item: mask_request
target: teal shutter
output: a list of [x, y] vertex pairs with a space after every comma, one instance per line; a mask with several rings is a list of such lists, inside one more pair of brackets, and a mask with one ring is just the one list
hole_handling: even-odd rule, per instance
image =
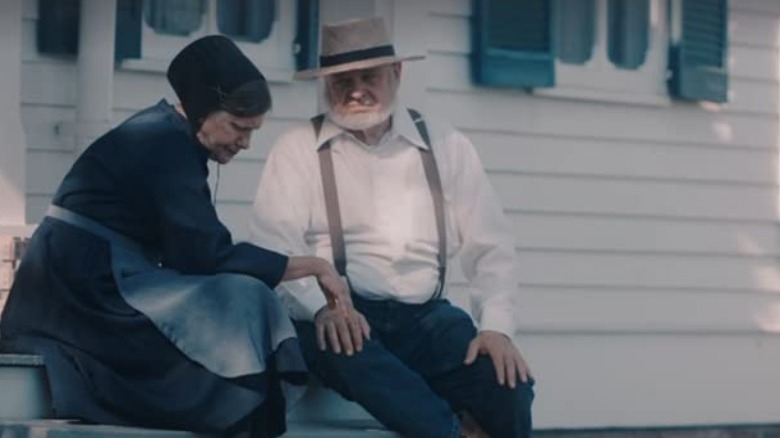
[[271, 32], [275, 16], [275, 0], [219, 0], [217, 4], [217, 23], [219, 32], [234, 38], [247, 41], [260, 42], [267, 38]]
[[318, 63], [319, 27], [319, 0], [297, 0], [297, 9], [296, 34], [294, 44], [294, 52], [295, 56], [296, 70], [300, 71], [317, 67]]
[[619, 68], [628, 69], [637, 69], [645, 62], [648, 50], [650, 9], [649, 0], [609, 0], [608, 7], [608, 56], [610, 61]]
[[119, 62], [124, 59], [141, 57], [141, 40], [142, 20], [143, 0], [117, 0], [117, 11], [115, 41], [115, 61]]
[[670, 49], [669, 59], [671, 75], [668, 82], [670, 93], [674, 96], [684, 99], [723, 102], [727, 101], [728, 84], [727, 55], [728, 39], [727, 34], [728, 0], [682, 0], [680, 11], [681, 34], [678, 41], [674, 41]]
[[593, 52], [595, 33], [596, 7], [595, 0], [556, 0], [555, 13], [555, 35], [557, 58], [561, 61], [568, 64], [584, 64], [591, 59]]
[[79, 40], [79, 26], [80, 0], [38, 0], [38, 19], [36, 29], [36, 41], [38, 51], [45, 54], [64, 55], [77, 55]]
[[554, 55], [552, 16], [553, 2], [546, 0], [473, 0], [472, 27], [472, 45], [471, 68], [474, 82], [484, 85], [503, 87], [550, 87], [554, 85]]
[[200, 28], [205, 10], [205, 0], [146, 0], [147, 5], [145, 13], [145, 22], [157, 32], [163, 34], [186, 36]]

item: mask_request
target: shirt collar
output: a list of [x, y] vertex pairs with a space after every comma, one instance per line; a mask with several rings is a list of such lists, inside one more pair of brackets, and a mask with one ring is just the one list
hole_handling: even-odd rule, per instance
[[[416, 126], [406, 108], [398, 106], [392, 115], [393, 121], [391, 135], [396, 135], [404, 138], [413, 145], [419, 148], [427, 150], [429, 148], [422, 139]], [[316, 149], [320, 149], [325, 143], [341, 135], [348, 135], [345, 130], [331, 121], [326, 116], [324, 120], [318, 137], [315, 143]]]

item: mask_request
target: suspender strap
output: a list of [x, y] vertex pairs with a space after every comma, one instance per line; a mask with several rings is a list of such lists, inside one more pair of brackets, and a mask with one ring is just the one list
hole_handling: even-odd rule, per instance
[[[338, 194], [337, 192], [330, 145], [330, 141], [328, 141], [318, 150], [319, 161], [322, 178], [324, 197], [333, 257], [335, 268], [340, 275], [346, 277], [346, 265], [345, 246], [343, 238], [343, 230], [341, 222]], [[312, 124], [315, 132], [315, 138], [319, 136], [324, 118], [322, 114], [311, 119]]]
[[[437, 288], [432, 299], [437, 299], [442, 296], [446, 277], [446, 235], [443, 192], [441, 181], [426, 125], [419, 112], [409, 109], [410, 114], [421, 137], [427, 146], [429, 150], [419, 149], [426, 177], [432, 197], [439, 245], [437, 258], [439, 275]], [[345, 249], [338, 197], [335, 180], [330, 142], [329, 140], [320, 147], [318, 154], [322, 179], [324, 196], [333, 256], [334, 264], [338, 272], [347, 279]], [[318, 136], [324, 119], [322, 114], [311, 119], [316, 138]]]
[[439, 280], [437, 289], [432, 299], [435, 299], [442, 297], [446, 276], [447, 250], [446, 231], [444, 209], [443, 189], [427, 127], [420, 113], [412, 108], [408, 110], [422, 139], [428, 147], [427, 151], [419, 148], [429, 188], [433, 202], [438, 238], [438, 266]]

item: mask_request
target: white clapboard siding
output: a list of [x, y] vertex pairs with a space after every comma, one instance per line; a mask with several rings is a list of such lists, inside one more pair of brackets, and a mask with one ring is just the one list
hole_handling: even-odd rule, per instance
[[[165, 77], [164, 71], [141, 71], [130, 68], [121, 68], [116, 74], [114, 80], [114, 103], [116, 109], [137, 111], [157, 101], [163, 96], [175, 102], [175, 96]], [[317, 85], [316, 81], [310, 82], [296, 82], [294, 85], [288, 82], [271, 82], [271, 91], [274, 102], [272, 113], [275, 117], [292, 118], [307, 117], [316, 111]]]
[[540, 428], [566, 428], [624, 426], [630, 427], [680, 425], [718, 425], [758, 423], [775, 424], [780, 415], [780, 375], [777, 371], [780, 361], [780, 336], [687, 335], [596, 335], [566, 333], [562, 335], [519, 335], [517, 339], [533, 370], [537, 381], [534, 408], [534, 426]]
[[774, 257], [780, 256], [780, 229], [774, 221], [720, 221], [688, 220], [617, 216], [521, 212], [508, 214], [519, 250], [525, 252], [537, 250], [614, 251], [630, 253], [649, 253], [712, 256], [716, 255]]
[[491, 175], [491, 180], [505, 207], [512, 210], [525, 210], [549, 212], [628, 214], [667, 217], [772, 220], [777, 216], [776, 187], [768, 185], [742, 185], [671, 182], [622, 178], [600, 178], [566, 177], [541, 174], [504, 173]]
[[631, 178], [662, 179], [685, 181], [695, 181], [776, 184], [778, 171], [778, 155], [776, 150], [765, 149], [719, 148], [695, 145], [689, 146], [653, 141], [596, 139], [573, 136], [543, 135], [526, 135], [478, 130], [468, 130], [464, 133], [472, 140], [486, 168], [490, 171], [542, 172], [552, 174], [594, 176], [611, 176]]
[[612, 287], [688, 288], [768, 291], [774, 293], [780, 293], [780, 268], [775, 257], [717, 256], [693, 256], [673, 254], [654, 254], [625, 252], [565, 251], [536, 250], [520, 253], [518, 269], [521, 283], [526, 285]]
[[[514, 320], [519, 333], [528, 334], [614, 334], [634, 335], [651, 334], [689, 334], [776, 335], [780, 333], [780, 294], [765, 291], [639, 288], [623, 287], [545, 287], [524, 285], [517, 292], [516, 300], [518, 304], [514, 314]], [[449, 298], [469, 309], [468, 290], [463, 283], [450, 283]]]
[[75, 153], [74, 142], [74, 132], [64, 128], [71, 125], [75, 120], [75, 112], [73, 106], [58, 106], [47, 104], [34, 104], [26, 103], [21, 106], [21, 112], [28, 151], [45, 151]]
[[[540, 134], [575, 135], [592, 138], [639, 140], [685, 144], [774, 149], [778, 140], [777, 121], [775, 117], [728, 113], [687, 104], [661, 108], [597, 102], [537, 98], [516, 90], [485, 89], [478, 92], [458, 93], [437, 89], [429, 90], [427, 108], [437, 114], [446, 114], [453, 125], [461, 128], [491, 130], [520, 134]], [[637, 120], [628, 124], [626, 120]]]
[[28, 178], [27, 185], [27, 193], [35, 195], [42, 195], [51, 197], [62, 179], [70, 168], [74, 159], [74, 155], [68, 152], [64, 152], [41, 150], [28, 150], [27, 161]]

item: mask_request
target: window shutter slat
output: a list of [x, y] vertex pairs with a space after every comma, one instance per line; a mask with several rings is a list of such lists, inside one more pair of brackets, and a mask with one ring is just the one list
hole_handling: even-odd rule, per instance
[[471, 63], [473, 80], [479, 84], [503, 87], [549, 87], [554, 85], [554, 55], [552, 25], [552, 2], [545, 0], [474, 0], [472, 19], [472, 52]]
[[679, 40], [670, 47], [670, 64], [671, 76], [668, 83], [671, 95], [684, 99], [723, 102], [727, 101], [728, 75], [726, 57], [728, 43], [727, 32], [728, 0], [682, 0], [680, 23], [682, 31]]

